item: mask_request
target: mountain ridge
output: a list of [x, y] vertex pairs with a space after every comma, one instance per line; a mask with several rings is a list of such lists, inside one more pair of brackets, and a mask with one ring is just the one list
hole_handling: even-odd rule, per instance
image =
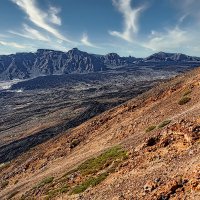
[[77, 48], [73, 48], [67, 52], [58, 51], [47, 49], [39, 49], [34, 53], [19, 53], [7, 55], [0, 55], [0, 80], [24, 79], [33, 78], [40, 76], [49, 75], [79, 73], [83, 73], [100, 72], [110, 70], [110, 68], [122, 66], [136, 67], [143, 64], [150, 65], [155, 62], [155, 63], [164, 65], [167, 64], [177, 65], [178, 64], [187, 63], [189, 66], [195, 64], [200, 63], [200, 58], [177, 53], [168, 53], [160, 52], [152, 55], [146, 58], [125, 57], [121, 57], [115, 53], [109, 53], [105, 55], [100, 55], [90, 54], [86, 52], [78, 50]]

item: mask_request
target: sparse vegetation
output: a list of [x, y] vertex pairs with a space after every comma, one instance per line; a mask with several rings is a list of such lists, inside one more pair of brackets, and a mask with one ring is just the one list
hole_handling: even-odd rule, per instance
[[158, 125], [158, 128], [162, 128], [169, 124], [171, 121], [172, 120], [166, 120], [164, 121]]
[[149, 126], [146, 130], [146, 133], [153, 131], [156, 127], [155, 125], [151, 125], [153, 126]]
[[56, 189], [48, 191], [47, 195], [45, 199], [46, 200], [52, 199], [52, 198], [57, 196], [59, 192], [59, 189]]
[[108, 175], [108, 173], [104, 173], [102, 174], [101, 174], [96, 177], [92, 177], [85, 181], [81, 184], [76, 186], [72, 189], [71, 194], [78, 194], [83, 192], [88, 188], [91, 186], [92, 187], [93, 187], [97, 185], [103, 181], [104, 180], [105, 180]]
[[87, 160], [81, 164], [76, 168], [70, 171], [66, 174], [60, 178], [54, 179], [54, 177], [49, 177], [43, 180], [36, 186], [29, 191], [30, 192], [28, 197], [32, 194], [36, 194], [39, 192], [45, 195], [45, 200], [53, 199], [58, 196], [64, 193], [74, 194], [78, 194], [85, 191], [87, 188], [96, 186], [104, 180], [105, 180], [108, 175], [114, 172], [121, 162], [127, 158], [127, 152], [119, 146], [115, 146], [107, 150], [98, 156]]
[[48, 177], [46, 178], [39, 183], [36, 187], [40, 188], [41, 187], [42, 187], [47, 184], [51, 183], [54, 179], [54, 177]]
[[19, 193], [19, 191], [13, 191], [8, 197], [8, 199], [12, 199], [15, 195]]
[[7, 186], [9, 183], [9, 181], [5, 180], [7, 181], [3, 181], [1, 184], [1, 188], [4, 189], [6, 186], [7, 188]]
[[55, 189], [48, 191], [47, 195], [45, 199], [46, 200], [52, 199], [53, 198], [59, 195], [60, 194], [67, 193], [69, 191], [69, 187], [66, 185], [62, 186], [61, 188]]
[[127, 157], [126, 152], [119, 147], [114, 147], [110, 149], [103, 153], [99, 156], [95, 158], [90, 159], [81, 164], [77, 169], [77, 171], [80, 171], [82, 175], [86, 175], [95, 173], [104, 168], [106, 167], [104, 166], [109, 166], [114, 160], [119, 159], [126, 159]]
[[0, 171], [1, 171], [6, 168], [9, 167], [10, 163], [11, 162], [7, 162], [5, 163], [1, 163], [0, 166]]
[[59, 190], [60, 193], [67, 193], [69, 191], [69, 187], [66, 185], [64, 186], [62, 186]]
[[[115, 146], [106, 151], [100, 155], [94, 158], [88, 160], [83, 163], [76, 169], [70, 172], [79, 172], [84, 176], [92, 175], [90, 177], [80, 184], [76, 186], [72, 189], [71, 194], [77, 194], [83, 192], [89, 187], [93, 187], [97, 185], [107, 178], [106, 177], [110, 174], [114, 172], [116, 168], [119, 164], [121, 162], [127, 158], [127, 152], [120, 148], [122, 147], [116, 146]], [[107, 167], [108, 169], [99, 175], [95, 175], [93, 174], [99, 173], [99, 171], [106, 169]], [[111, 166], [110, 168], [108, 167]]]
[[187, 103], [191, 100], [191, 98], [187, 96], [185, 96], [181, 98], [178, 103], [179, 105], [183, 105]]
[[183, 96], [187, 96], [193, 91], [189, 89], [184, 92]]
[[75, 148], [80, 142], [81, 141], [77, 139], [73, 139], [70, 145], [70, 148]]

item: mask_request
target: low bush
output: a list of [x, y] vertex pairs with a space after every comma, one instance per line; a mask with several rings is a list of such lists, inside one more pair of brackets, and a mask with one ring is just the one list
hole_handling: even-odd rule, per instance
[[162, 128], [169, 124], [171, 121], [172, 120], [166, 120], [164, 121], [158, 125], [158, 128]]
[[69, 191], [69, 187], [66, 185], [65, 185], [60, 188], [55, 189], [51, 190], [50, 189], [47, 193], [47, 195], [45, 199], [45, 200], [49, 200], [59, 195], [60, 194], [67, 193]]
[[98, 171], [103, 169], [105, 166], [109, 166], [111, 163], [117, 159], [126, 159], [127, 157], [126, 152], [119, 147], [114, 147], [106, 151], [97, 157], [95, 158], [90, 159], [81, 164], [77, 169], [77, 171], [80, 171], [82, 175], [86, 175], [91, 174], [98, 172]]
[[14, 191], [12, 192], [11, 192], [7, 199], [12, 199], [15, 195], [19, 193], [19, 191]]
[[42, 187], [43, 187], [43, 186], [52, 182], [53, 182], [54, 178], [55, 177], [48, 177], [44, 179], [35, 187], [39, 187], [37, 188]]
[[[127, 152], [122, 149], [121, 147], [117, 146], [116, 146], [109, 149], [100, 155], [96, 157], [90, 159], [78, 166], [78, 168], [72, 171], [73, 173], [77, 172], [81, 174], [82, 176], [86, 176], [88, 178], [78, 185], [75, 186], [70, 193], [71, 194], [78, 194], [84, 192], [87, 188], [96, 186], [104, 180], [106, 179], [106, 178], [109, 174], [114, 172], [116, 168], [123, 160], [127, 159]], [[104, 172], [100, 174], [98, 173], [102, 170]], [[97, 173], [100, 175], [96, 175]]]
[[151, 126], [146, 129], [146, 133], [153, 131], [156, 127], [157, 126], [153, 125]]
[[[41, 195], [45, 195], [45, 200], [53, 199], [60, 195], [64, 193], [74, 194], [78, 194], [85, 191], [87, 188], [96, 186], [104, 180], [105, 180], [108, 175], [114, 172], [121, 162], [128, 158], [127, 152], [119, 146], [115, 146], [105, 151], [100, 155], [87, 160], [81, 164], [76, 168], [68, 172], [60, 178], [49, 177], [42, 180], [39, 184], [32, 188], [28, 197], [32, 194], [37, 194], [39, 191]], [[24, 195], [22, 199], [27, 199]]]
[[91, 186], [92, 187], [96, 186], [97, 185], [103, 181], [104, 180], [105, 180], [108, 175], [108, 173], [103, 173], [101, 174], [96, 177], [92, 177], [85, 181], [81, 184], [76, 186], [72, 189], [71, 194], [78, 194], [83, 192], [88, 188]]
[[0, 166], [0, 171], [1, 171], [10, 166], [10, 162], [5, 162], [7, 163], [1, 163]]
[[4, 189], [6, 186], [7, 188], [7, 186], [9, 183], [9, 181], [5, 180], [7, 181], [3, 181], [1, 184], [1, 188]]
[[181, 98], [178, 103], [179, 105], [183, 105], [187, 103], [191, 100], [191, 98], [187, 96], [185, 96]]
[[185, 91], [183, 95], [184, 96], [190, 95], [189, 94], [193, 91], [189, 89]]
[[66, 185], [64, 186], [62, 186], [59, 190], [60, 193], [67, 193], [69, 191], [69, 187]]
[[70, 145], [70, 148], [75, 148], [77, 146], [79, 146], [77, 145], [81, 142], [77, 139], [73, 139]]

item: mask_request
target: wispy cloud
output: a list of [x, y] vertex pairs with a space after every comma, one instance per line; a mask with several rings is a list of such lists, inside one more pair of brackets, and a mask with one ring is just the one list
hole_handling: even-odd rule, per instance
[[199, 49], [200, 44], [199, 37], [199, 32], [194, 29], [195, 30], [192, 30], [188, 27], [184, 29], [179, 27], [175, 27], [174, 29], [170, 29], [164, 32], [153, 32], [150, 37], [149, 41], [141, 43], [145, 48], [155, 51], [159, 51], [178, 52], [183, 52], [190, 55], [195, 55], [199, 56], [200, 52], [200, 47]]
[[183, 15], [179, 18], [179, 23], [183, 23], [188, 16], [190, 14], [187, 13]]
[[97, 46], [91, 43], [89, 40], [87, 33], [84, 33], [81, 39], [82, 44], [89, 47], [93, 47], [97, 48]]
[[16, 48], [21, 49], [25, 49], [29, 46], [20, 44], [19, 43], [11, 42], [0, 41], [0, 47], [2, 45], [3, 46], [7, 46]]
[[41, 33], [37, 30], [32, 28], [29, 26], [25, 24], [23, 26], [24, 29], [23, 32], [19, 33], [21, 32], [12, 31], [8, 31], [9, 33], [20, 36], [26, 38], [35, 40], [46, 41], [50, 41], [50, 39], [46, 36]]
[[152, 31], [150, 38], [150, 40], [142, 44], [145, 47], [150, 49], [154, 51], [163, 51], [176, 49], [180, 47], [184, 44], [188, 42], [188, 40], [187, 31], [182, 30], [178, 27], [173, 28], [175, 29], [168, 30], [165, 32], [158, 32]]
[[183, 19], [184, 17], [185, 16], [189, 16], [193, 17], [193, 23], [197, 23], [199, 26], [200, 22], [200, 11], [199, 13], [200, 5], [200, 1], [198, 0], [171, 0], [172, 4], [173, 2], [174, 7], [176, 7], [179, 12], [183, 15]]
[[8, 38], [8, 35], [4, 34], [0, 34], [0, 38]]
[[113, 1], [113, 5], [123, 14], [124, 20], [124, 28], [123, 32], [113, 31], [109, 31], [110, 35], [119, 37], [129, 42], [131, 42], [133, 41], [134, 33], [135, 35], [138, 31], [138, 18], [141, 12], [144, 8], [144, 6], [133, 9], [131, 6], [131, 0], [111, 0]]
[[49, 10], [49, 18], [50, 22], [57, 25], [61, 25], [61, 19], [62, 18], [58, 17], [59, 11], [60, 13], [60, 8], [58, 8], [51, 6]]
[[61, 20], [60, 19], [57, 15], [58, 11], [60, 11], [53, 7], [51, 7], [47, 12], [43, 11], [37, 6], [36, 1], [37, 0], [10, 0], [22, 9], [27, 15], [30, 21], [36, 25], [37, 26], [45, 30], [53, 35], [58, 39], [69, 42], [72, 42], [64, 36], [54, 27], [50, 24], [50, 22], [54, 24], [60, 25], [61, 24]]

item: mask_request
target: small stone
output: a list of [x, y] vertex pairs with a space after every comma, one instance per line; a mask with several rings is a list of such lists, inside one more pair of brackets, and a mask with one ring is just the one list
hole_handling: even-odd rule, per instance
[[154, 181], [156, 183], [160, 182], [161, 179], [159, 178], [155, 178]]
[[146, 193], [149, 192], [153, 191], [156, 187], [156, 184], [154, 182], [150, 181], [148, 181], [144, 186], [144, 190]]

